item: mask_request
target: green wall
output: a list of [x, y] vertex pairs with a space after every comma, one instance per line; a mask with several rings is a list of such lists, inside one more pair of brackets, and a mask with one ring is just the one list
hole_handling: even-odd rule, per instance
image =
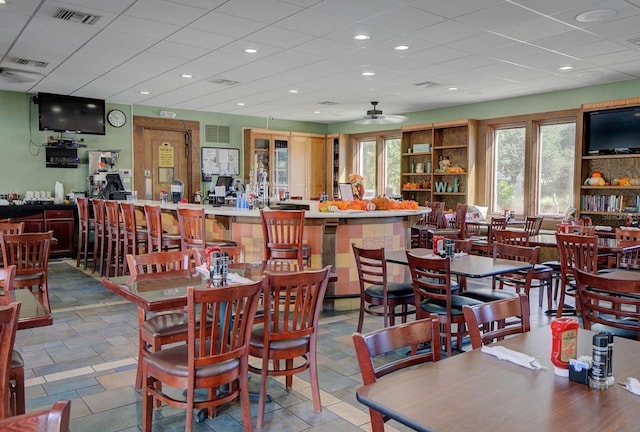
[[[38, 131], [37, 108], [31, 101], [32, 95], [14, 92], [0, 91], [0, 193], [17, 192], [23, 195], [26, 190], [48, 190], [53, 192], [56, 181], [62, 181], [66, 194], [72, 190], [84, 191], [86, 187], [88, 150], [121, 150], [118, 168], [132, 168], [132, 116], [159, 117], [159, 112], [167, 108], [140, 105], [134, 106], [107, 103], [107, 110], [118, 108], [127, 114], [127, 124], [120, 129], [107, 125], [106, 136], [64, 134], [65, 136], [84, 140], [86, 147], [78, 150], [82, 163], [77, 169], [63, 168], [46, 168], [44, 142], [52, 134]], [[406, 125], [470, 118], [483, 119], [576, 108], [585, 103], [627, 98], [640, 96], [640, 79], [622, 82], [514, 98], [437, 109], [406, 114], [408, 118]], [[389, 129], [389, 125], [373, 126], [363, 126], [348, 122], [327, 125], [318, 123], [289, 121], [259, 117], [222, 114], [187, 110], [167, 109], [176, 113], [176, 118], [200, 122], [201, 146], [238, 148], [243, 150], [243, 128], [258, 128], [323, 134], [330, 133], [355, 133]], [[205, 142], [204, 125], [221, 125], [231, 127], [231, 144], [224, 144]]]

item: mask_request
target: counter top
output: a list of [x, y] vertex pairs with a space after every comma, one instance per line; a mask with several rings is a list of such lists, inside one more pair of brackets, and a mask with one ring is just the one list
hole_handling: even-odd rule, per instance
[[47, 210], [76, 210], [76, 204], [24, 204], [22, 205], [10, 205], [0, 206], [0, 218], [13, 218], [27, 216], [42, 213]]
[[[306, 210], [305, 218], [314, 219], [375, 218], [413, 216], [428, 213], [431, 209], [424, 207], [420, 207], [416, 210], [397, 210], [375, 211], [352, 211], [322, 212], [318, 211], [319, 201], [293, 200], [295, 201], [281, 201], [277, 204], [302, 205], [308, 205], [310, 210]], [[259, 217], [259, 210], [250, 210], [224, 206], [216, 207], [206, 204], [182, 204], [166, 203], [162, 204], [160, 201], [148, 200], [133, 200], [135, 206], [142, 206], [146, 204], [155, 205], [159, 205], [162, 209], [171, 210], [175, 210], [179, 207], [204, 208], [207, 215], [235, 217], [240, 217], [244, 216], [253, 217]]]

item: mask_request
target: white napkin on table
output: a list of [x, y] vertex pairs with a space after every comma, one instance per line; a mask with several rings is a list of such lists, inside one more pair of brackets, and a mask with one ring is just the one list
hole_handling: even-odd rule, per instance
[[246, 278], [235, 273], [229, 272], [227, 275], [227, 284], [233, 283], [236, 284], [244, 284], [253, 283], [254, 281], [250, 279]]
[[622, 383], [623, 387], [632, 393], [637, 394], [635, 395], [640, 395], [640, 381], [637, 379], [632, 377], [628, 377], [624, 383]]
[[542, 366], [536, 358], [502, 346], [482, 346], [481, 351], [494, 356], [501, 360], [505, 360], [510, 362], [533, 370], [537, 370], [542, 368]]

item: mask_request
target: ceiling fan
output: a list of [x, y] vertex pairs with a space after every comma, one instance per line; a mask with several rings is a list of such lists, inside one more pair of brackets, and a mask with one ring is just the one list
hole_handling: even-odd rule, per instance
[[37, 81], [43, 75], [37, 72], [4, 67], [0, 67], [0, 80], [10, 83], [23, 83]]
[[366, 116], [362, 119], [354, 121], [356, 122], [354, 123], [367, 125], [370, 124], [391, 124], [400, 123], [404, 122], [407, 118], [401, 115], [384, 115], [381, 109], [377, 109], [378, 101], [371, 101], [373, 108], [366, 112]]

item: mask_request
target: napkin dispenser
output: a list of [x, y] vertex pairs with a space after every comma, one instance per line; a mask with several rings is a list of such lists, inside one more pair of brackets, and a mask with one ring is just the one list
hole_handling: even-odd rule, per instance
[[590, 358], [585, 358], [581, 357], [577, 359], [569, 359], [569, 380], [583, 384], [589, 384], [589, 376], [591, 367], [591, 363]]

